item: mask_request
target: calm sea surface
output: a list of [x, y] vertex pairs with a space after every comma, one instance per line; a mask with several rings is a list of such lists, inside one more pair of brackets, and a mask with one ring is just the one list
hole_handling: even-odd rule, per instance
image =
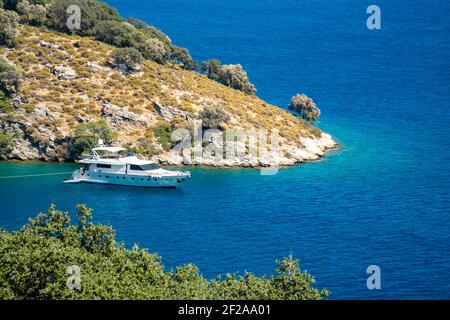
[[[323, 114], [319, 126], [334, 136], [343, 146], [340, 151], [330, 153], [322, 161], [284, 169], [274, 176], [261, 176], [256, 169], [191, 169], [193, 179], [181, 190], [157, 190], [87, 185], [66, 185], [62, 183], [63, 175], [17, 179], [0, 179], [0, 226], [16, 231], [31, 216], [45, 209], [53, 202], [62, 209], [73, 211], [76, 203], [85, 203], [94, 209], [95, 221], [110, 224], [117, 229], [118, 238], [130, 246], [135, 242], [160, 254], [168, 267], [191, 262], [196, 263], [207, 278], [221, 273], [252, 271], [258, 274], [273, 273], [276, 259], [292, 253], [301, 260], [301, 266], [317, 277], [317, 286], [330, 288], [333, 299], [410, 298], [450, 298], [450, 128], [450, 101], [447, 94], [450, 84], [450, 2], [436, 0], [409, 2], [396, 0], [375, 2], [382, 8], [382, 30], [373, 31], [366, 29], [366, 7], [372, 3], [357, 1], [277, 1], [159, 0], [155, 1], [116, 0], [108, 2], [126, 16], [138, 17], [166, 32], [176, 44], [187, 47], [196, 59], [218, 58], [225, 63], [241, 63], [258, 89], [258, 95], [271, 103], [285, 107], [294, 93], [303, 92], [315, 99]], [[0, 163], [0, 176], [71, 171], [77, 167], [71, 164]], [[373, 264], [381, 266], [382, 290], [369, 291], [366, 286], [366, 267]]]

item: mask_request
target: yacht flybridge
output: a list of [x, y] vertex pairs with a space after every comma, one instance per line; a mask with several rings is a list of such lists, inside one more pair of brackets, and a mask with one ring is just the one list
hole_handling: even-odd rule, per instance
[[92, 155], [91, 155], [78, 162], [85, 165], [73, 173], [71, 179], [63, 181], [66, 183], [91, 183], [148, 187], [164, 187], [175, 188], [191, 177], [189, 172], [171, 171], [160, 168], [155, 162], [139, 159], [135, 154], [127, 153], [125, 148], [100, 146], [92, 149]]

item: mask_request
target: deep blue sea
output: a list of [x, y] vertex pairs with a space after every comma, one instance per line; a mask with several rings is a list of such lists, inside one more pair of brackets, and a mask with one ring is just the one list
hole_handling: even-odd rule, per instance
[[[293, 94], [303, 92], [312, 97], [323, 112], [318, 127], [332, 134], [341, 145], [341, 150], [328, 154], [322, 161], [284, 169], [274, 176], [261, 176], [257, 169], [191, 169], [193, 179], [181, 190], [154, 190], [105, 186], [61, 184], [62, 176], [54, 176], [19, 179], [0, 179], [0, 225], [13, 230], [26, 223], [27, 218], [55, 203], [64, 210], [74, 210], [76, 203], [85, 203], [94, 209], [95, 222], [109, 223], [117, 230], [118, 238], [130, 246], [135, 242], [160, 254], [166, 267], [192, 262], [199, 266], [203, 275], [209, 278], [221, 273], [252, 271], [259, 275], [274, 273], [275, 259], [292, 254], [301, 260], [301, 266], [316, 277], [316, 286], [331, 289], [331, 299], [450, 298], [450, 102], [448, 95], [450, 84], [450, 2], [442, 0], [415, 1], [273, 0], [176, 0], [166, 1], [110, 0], [110, 4], [118, 9], [122, 15], [138, 17], [163, 30], [176, 44], [188, 47], [195, 59], [219, 58], [224, 63], [242, 63], [263, 99], [285, 108]], [[74, 165], [0, 163], [0, 176], [74, 170]], [[366, 26], [366, 9], [371, 3], [381, 6], [382, 30], [368, 30]], [[381, 289], [371, 291], [366, 288], [366, 267], [374, 264], [381, 267]]]

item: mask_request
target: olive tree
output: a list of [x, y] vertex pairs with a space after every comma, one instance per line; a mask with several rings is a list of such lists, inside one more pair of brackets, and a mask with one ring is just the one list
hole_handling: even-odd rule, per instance
[[302, 118], [308, 121], [313, 121], [317, 119], [320, 115], [320, 110], [313, 101], [312, 99], [308, 97], [304, 94], [297, 94], [291, 98], [291, 102], [288, 107], [291, 110], [298, 113]]
[[12, 66], [7, 63], [3, 58], [0, 58], [0, 90], [8, 96], [18, 91], [20, 86], [21, 80], [21, 76], [19, 72]]
[[229, 115], [224, 112], [221, 107], [217, 106], [211, 106], [204, 108], [199, 114], [199, 116], [202, 121], [202, 126], [206, 129], [216, 128], [221, 128], [222, 123], [225, 122], [229, 121], [230, 118]]
[[24, 21], [31, 24], [40, 25], [46, 20], [46, 15], [47, 11], [46, 7], [40, 4], [30, 4], [28, 0], [20, 0], [17, 5], [17, 12], [22, 16]]
[[111, 128], [106, 120], [103, 119], [96, 122], [91, 122], [79, 124], [75, 129], [74, 145], [73, 150], [73, 157], [77, 157], [84, 152], [88, 150], [92, 147], [96, 147], [100, 139], [107, 143], [111, 142], [117, 137], [117, 133]]
[[[218, 277], [211, 281], [202, 276], [198, 267], [192, 264], [187, 264], [167, 270], [161, 262], [161, 257], [135, 245], [130, 249], [117, 241], [114, 229], [110, 226], [92, 223], [92, 211], [84, 205], [78, 205], [76, 215], [78, 221], [73, 222], [68, 212], [59, 211], [53, 204], [46, 213], [41, 213], [16, 232], [0, 231], [0, 299], [58, 299], [155, 299], [159, 300], [230, 299], [316, 300], [324, 299], [330, 293], [326, 290], [319, 290], [313, 287], [314, 279], [309, 273], [300, 269], [299, 262], [291, 257], [278, 261], [277, 267], [273, 275], [260, 277], [248, 272], [242, 275], [228, 273], [224, 278]], [[82, 270], [82, 279], [81, 286], [75, 290], [67, 285], [68, 278], [67, 270], [70, 265], [75, 265]]]
[[154, 61], [161, 64], [165, 63], [167, 59], [167, 52], [165, 46], [163, 42], [155, 38], [151, 38], [146, 40], [145, 40], [141, 46], [139, 47], [140, 51], [145, 59], [153, 60]]
[[113, 64], [117, 66], [124, 65], [127, 69], [132, 70], [136, 68], [136, 67], [143, 59], [142, 55], [137, 49], [133, 48], [120, 48], [122, 49], [117, 49], [112, 52], [111, 57], [113, 61]]
[[224, 84], [233, 88], [244, 92], [252, 95], [256, 94], [256, 89], [254, 85], [250, 82], [247, 74], [243, 68], [241, 64], [227, 64], [229, 65], [224, 65], [220, 68], [219, 73], [219, 81]]
[[17, 29], [19, 21], [19, 17], [17, 13], [13, 11], [0, 9], [0, 46], [15, 47], [15, 38], [17, 33]]

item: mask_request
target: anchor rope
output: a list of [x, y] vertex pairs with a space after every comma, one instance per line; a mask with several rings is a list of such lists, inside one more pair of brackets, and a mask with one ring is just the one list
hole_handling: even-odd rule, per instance
[[0, 176], [0, 179], [7, 179], [20, 178], [35, 177], [44, 176], [61, 175], [70, 174], [74, 172], [72, 171], [70, 172], [61, 172], [53, 173], [35, 174], [24, 175], [6, 176]]

